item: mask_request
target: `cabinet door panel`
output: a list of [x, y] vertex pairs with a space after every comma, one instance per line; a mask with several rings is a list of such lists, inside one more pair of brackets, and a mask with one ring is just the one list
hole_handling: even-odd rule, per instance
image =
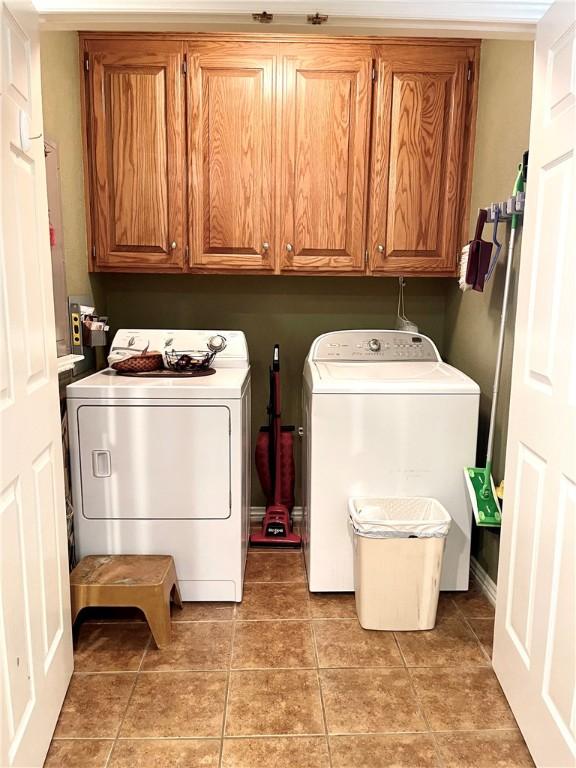
[[466, 207], [463, 199], [467, 190], [461, 180], [464, 157], [463, 139], [466, 116], [466, 74], [468, 66], [467, 48], [383, 46], [380, 51], [377, 99], [375, 107], [370, 202], [370, 230], [369, 237], [372, 270], [398, 274], [421, 273], [453, 273], [456, 263], [461, 217]]
[[276, 118], [273, 85], [275, 78], [275, 56], [269, 53], [269, 47], [223, 43], [190, 46], [191, 75], [189, 89], [190, 118], [189, 133], [191, 169], [189, 179], [192, 214], [190, 220], [191, 263], [193, 267], [233, 270], [240, 269], [268, 270], [273, 268], [275, 247], [274, 232], [274, 196], [273, 181], [275, 156], [273, 152]]
[[137, 268], [181, 268], [184, 250], [183, 205], [183, 125], [181, 79], [182, 56], [180, 43], [163, 42], [135, 43], [94, 41], [89, 47], [92, 120], [91, 139], [93, 217], [96, 268], [108, 269]]
[[282, 241], [280, 245], [283, 270], [320, 271], [358, 271], [364, 268], [364, 237], [371, 72], [372, 61], [369, 46], [319, 45], [283, 45], [282, 171], [281, 190]]

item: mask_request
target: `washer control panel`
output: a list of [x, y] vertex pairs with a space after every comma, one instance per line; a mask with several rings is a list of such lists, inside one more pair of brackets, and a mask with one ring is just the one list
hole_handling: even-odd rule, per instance
[[429, 338], [420, 334], [403, 331], [379, 330], [369, 331], [339, 331], [323, 335], [314, 342], [310, 357], [317, 361], [333, 361], [354, 362], [381, 361], [385, 362], [404, 361], [423, 361], [436, 362], [441, 360], [438, 350]]

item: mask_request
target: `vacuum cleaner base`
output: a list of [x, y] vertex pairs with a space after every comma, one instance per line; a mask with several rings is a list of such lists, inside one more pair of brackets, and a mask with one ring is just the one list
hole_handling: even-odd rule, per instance
[[279, 505], [272, 505], [267, 507], [261, 531], [250, 535], [250, 545], [257, 546], [299, 547], [301, 543], [301, 536], [292, 532], [292, 523], [290, 513], [286, 507]]

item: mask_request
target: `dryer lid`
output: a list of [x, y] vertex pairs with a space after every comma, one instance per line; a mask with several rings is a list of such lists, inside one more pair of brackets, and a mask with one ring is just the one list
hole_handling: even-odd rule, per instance
[[180, 378], [176, 376], [164, 378], [134, 377], [123, 376], [110, 369], [106, 369], [69, 384], [66, 389], [67, 399], [98, 400], [128, 399], [149, 400], [208, 400], [241, 399], [249, 378], [249, 366], [242, 368], [218, 368], [214, 375], [199, 377], [184, 377]]

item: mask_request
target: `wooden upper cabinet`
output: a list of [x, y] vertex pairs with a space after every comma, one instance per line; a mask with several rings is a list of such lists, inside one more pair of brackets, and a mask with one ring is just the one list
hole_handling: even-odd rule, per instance
[[364, 265], [367, 164], [371, 86], [372, 53], [369, 45], [332, 42], [328, 44], [286, 44], [279, 47], [282, 64], [282, 119], [280, 201], [280, 249], [282, 269], [314, 272], [363, 271]]
[[223, 35], [134, 35], [86, 33], [80, 37], [86, 66], [83, 106], [91, 269], [104, 271], [305, 273], [311, 274], [454, 275], [467, 215], [477, 87], [469, 65], [478, 63], [479, 41], [436, 41], [360, 39], [228, 38]]
[[454, 274], [463, 216], [466, 210], [468, 153], [464, 145], [467, 107], [467, 79], [470, 58], [476, 49], [462, 45], [379, 45], [378, 75], [374, 108], [369, 229], [368, 238], [371, 268], [375, 272], [398, 274]]
[[123, 271], [132, 268], [154, 271], [181, 269], [185, 245], [184, 218], [184, 138], [182, 78], [183, 44], [179, 42], [117, 39], [85, 41], [85, 51], [88, 56], [88, 140], [92, 234], [95, 251], [92, 258], [92, 268]]
[[189, 75], [188, 102], [190, 233], [191, 267], [214, 270], [273, 270], [276, 249], [276, 236], [274, 224], [274, 205], [276, 117], [275, 96], [276, 57], [272, 46], [249, 43], [195, 43], [188, 48]]

